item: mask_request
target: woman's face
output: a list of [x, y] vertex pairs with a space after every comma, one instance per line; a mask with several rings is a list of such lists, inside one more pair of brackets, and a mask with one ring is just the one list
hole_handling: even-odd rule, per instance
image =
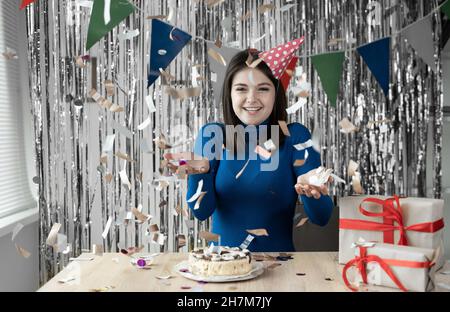
[[257, 69], [245, 68], [235, 74], [232, 82], [231, 97], [233, 109], [238, 118], [246, 125], [259, 125], [271, 115], [275, 100], [275, 87], [269, 78], [261, 71]]

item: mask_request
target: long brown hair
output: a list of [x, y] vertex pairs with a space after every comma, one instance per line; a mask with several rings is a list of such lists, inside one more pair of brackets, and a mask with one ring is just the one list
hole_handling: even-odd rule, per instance
[[[225, 125], [231, 125], [236, 126], [242, 123], [234, 111], [233, 108], [231, 96], [232, 83], [233, 79], [237, 72], [248, 67], [246, 62], [250, 54], [253, 58], [253, 61], [257, 60], [259, 52], [253, 49], [249, 49], [237, 53], [231, 60], [226, 71], [221, 95], [222, 99], [224, 120]], [[269, 117], [269, 122], [268, 126], [269, 132], [269, 139], [271, 136], [271, 125], [278, 125], [278, 121], [287, 121], [287, 114], [286, 110], [287, 106], [287, 100], [284, 88], [280, 81], [274, 76], [271, 70], [263, 60], [255, 67], [258, 69], [268, 77], [273, 84], [276, 90], [275, 93], [275, 101], [271, 115]], [[285, 137], [284, 133], [279, 129], [279, 142], [280, 146], [284, 143]]]

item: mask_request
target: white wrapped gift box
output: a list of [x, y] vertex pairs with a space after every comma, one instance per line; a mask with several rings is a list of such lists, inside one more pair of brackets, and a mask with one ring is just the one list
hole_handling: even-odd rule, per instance
[[[354, 258], [354, 252], [351, 247], [353, 243], [362, 238], [366, 241], [400, 244], [401, 232], [397, 221], [390, 222], [394, 225], [387, 225], [387, 228], [394, 227], [395, 231], [385, 231], [378, 229], [373, 229], [379, 226], [382, 228], [390, 221], [382, 216], [369, 216], [363, 215], [359, 208], [361, 203], [369, 198], [373, 198], [384, 201], [394, 197], [378, 196], [351, 196], [341, 198], [339, 204], [340, 209], [339, 240], [339, 263], [344, 264]], [[444, 264], [443, 236], [444, 201], [439, 199], [419, 198], [409, 198], [399, 198], [401, 209], [401, 221], [405, 229], [404, 234], [408, 246], [435, 249], [440, 248], [440, 256], [436, 265], [438, 269]], [[370, 214], [379, 213], [389, 209], [378, 204], [369, 202], [364, 202], [361, 207]], [[423, 223], [429, 232], [424, 232], [413, 229], [418, 227], [420, 228]], [[392, 237], [391, 241], [384, 236], [390, 232]], [[360, 228], [371, 228], [370, 230]]]
[[[347, 263], [348, 269], [344, 269], [343, 274], [350, 284], [349, 287], [354, 287], [362, 281], [362, 275], [360, 269], [353, 269], [353, 275], [349, 273], [351, 267], [357, 268], [362, 263], [366, 270], [367, 284], [396, 288], [404, 287], [403, 290], [420, 292], [431, 291], [434, 287], [433, 281], [436, 268], [435, 263], [436, 251], [432, 249], [377, 243], [374, 243], [372, 247], [365, 247], [357, 246], [354, 250], [355, 256]], [[361, 257], [362, 249], [360, 248], [365, 248], [366, 254]], [[382, 261], [374, 261], [375, 255]], [[396, 278], [400, 285], [395, 282]], [[388, 270], [383, 269], [384, 265]], [[353, 279], [353, 286], [351, 282]], [[392, 274], [391, 277], [388, 273]]]

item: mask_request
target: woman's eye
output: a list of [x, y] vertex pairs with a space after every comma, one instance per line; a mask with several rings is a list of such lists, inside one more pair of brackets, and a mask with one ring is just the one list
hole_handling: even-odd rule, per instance
[[270, 91], [269, 90], [269, 88], [260, 88], [259, 91], [264, 92]]
[[247, 90], [244, 88], [236, 88], [236, 91], [240, 92], [245, 91]]

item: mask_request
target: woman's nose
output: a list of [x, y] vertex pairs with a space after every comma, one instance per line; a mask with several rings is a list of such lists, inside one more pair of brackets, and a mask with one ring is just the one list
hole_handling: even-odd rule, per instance
[[252, 90], [251, 89], [248, 93], [247, 98], [247, 102], [250, 103], [256, 100], [256, 93]]

